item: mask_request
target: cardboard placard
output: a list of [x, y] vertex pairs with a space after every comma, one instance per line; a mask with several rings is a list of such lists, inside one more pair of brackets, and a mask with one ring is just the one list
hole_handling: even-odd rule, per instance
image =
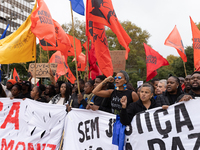
[[[49, 64], [47, 63], [36, 63], [36, 77], [43, 78], [51, 76], [49, 74]], [[29, 71], [33, 74], [31, 75], [35, 76], [35, 63], [30, 63], [29, 66]], [[53, 73], [53, 75], [55, 75], [57, 68], [57, 63], [50, 63], [50, 67]]]
[[125, 56], [126, 50], [112, 50], [114, 51], [110, 51], [111, 58], [112, 60], [113, 68], [113, 72], [116, 72], [117, 73], [121, 70], [125, 70], [126, 62]]

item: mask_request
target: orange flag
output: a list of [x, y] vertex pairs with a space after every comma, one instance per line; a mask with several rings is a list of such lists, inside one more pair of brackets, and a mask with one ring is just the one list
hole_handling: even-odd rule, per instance
[[[95, 22], [100, 23], [109, 27], [116, 35], [120, 44], [126, 49], [126, 53], [125, 58], [128, 59], [128, 54], [130, 50], [130, 49], [128, 46], [131, 41], [132, 41], [131, 39], [119, 22], [115, 13], [111, 0], [88, 0], [86, 8], [88, 12], [86, 12], [86, 16], [88, 13], [88, 20]], [[90, 24], [89, 25], [90, 27]]]
[[[73, 36], [72, 36], [68, 34], [64, 34], [69, 38], [70, 44], [70, 46], [65, 46], [67, 45], [62, 43], [58, 40], [57, 39], [56, 46], [56, 47], [53, 46], [49, 43], [47, 43], [48, 50], [58, 50], [62, 52], [62, 54], [69, 56], [75, 56], [74, 53], [74, 45]], [[75, 38], [76, 50], [77, 57], [79, 56], [82, 51], [81, 42], [79, 39]], [[45, 41], [44, 40], [40, 40], [40, 45], [42, 46], [43, 50], [47, 50]]]
[[47, 6], [43, 0], [37, 0], [38, 4], [38, 8], [32, 13], [31, 18], [32, 25], [31, 26], [31, 30], [39, 40], [45, 39], [43, 40], [45, 40], [49, 43], [54, 46], [56, 46], [56, 38], [54, 25], [53, 20], [51, 16], [50, 12]]
[[157, 52], [153, 49], [144, 43], [143, 43], [146, 55], [146, 66], [147, 74], [146, 81], [148, 81], [155, 77], [157, 75], [157, 71], [156, 70], [162, 66], [164, 66], [169, 65], [168, 61], [164, 58]]
[[108, 46], [107, 40], [105, 32], [104, 25], [94, 22], [93, 23], [93, 27], [91, 31], [90, 32], [91, 35], [93, 35], [93, 41], [96, 57], [99, 67], [103, 74], [108, 77], [113, 75], [113, 67], [111, 58], [110, 53]]
[[55, 79], [58, 79], [59, 77], [59, 76], [67, 74], [66, 75], [68, 80], [73, 84], [74, 84], [76, 79], [68, 66], [67, 61], [63, 55], [62, 56], [60, 51], [58, 51], [54, 53], [51, 57], [49, 61], [51, 63], [55, 63], [59, 64], [57, 66], [56, 76]]
[[53, 46], [49, 43], [47, 43], [47, 47], [46, 48], [46, 43], [44, 39], [40, 40], [40, 45], [42, 46], [43, 50], [47, 50], [48, 47], [48, 50], [57, 50], [61, 51], [61, 53], [67, 57], [68, 55], [67, 49], [70, 49], [71, 47], [71, 42], [68, 36], [60, 25], [59, 23], [54, 20], [53, 20], [55, 28], [56, 40], [56, 47]]
[[174, 47], [177, 51], [184, 62], [187, 62], [187, 58], [184, 48], [181, 37], [176, 26], [174, 28], [165, 41], [165, 42], [164, 44], [168, 46]]
[[200, 67], [200, 32], [198, 28], [194, 22], [193, 21], [191, 17], [190, 16], [191, 26], [193, 38], [193, 42], [194, 56], [194, 66], [196, 69]]
[[[78, 58], [77, 63], [78, 64], [77, 67], [78, 71], [85, 71], [86, 63], [85, 65], [86, 61], [86, 57], [85, 54], [81, 53]], [[72, 61], [72, 62], [75, 61], [75, 57]]]
[[20, 79], [17, 72], [15, 68], [14, 67], [13, 74], [13, 79], [17, 81], [17, 83]]

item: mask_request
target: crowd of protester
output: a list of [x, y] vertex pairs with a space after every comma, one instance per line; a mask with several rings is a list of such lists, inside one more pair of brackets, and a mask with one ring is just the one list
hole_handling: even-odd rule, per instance
[[[106, 77], [102, 75], [97, 76], [96, 79], [87, 81], [79, 78], [79, 84], [75, 81], [74, 85], [69, 82], [51, 80], [52, 84], [46, 85], [41, 84], [34, 87], [30, 81], [21, 81], [21, 80], [17, 82], [13, 79], [8, 80], [5, 86], [0, 83], [0, 97], [10, 97], [10, 99], [18, 98], [20, 99], [24, 99], [28, 98], [34, 100], [45, 103], [67, 105], [68, 107], [75, 108], [85, 109], [100, 110], [115, 114], [120, 116], [124, 119], [120, 121], [126, 125], [131, 121], [133, 116], [138, 112], [157, 107], [166, 107], [171, 105], [180, 101], [185, 101], [199, 97], [200, 97], [200, 72], [197, 71], [190, 75], [188, 75], [184, 78], [170, 75], [167, 79], [152, 79], [150, 83], [145, 83], [139, 87], [135, 89], [129, 81], [129, 76], [125, 71], [121, 71], [114, 76]], [[78, 86], [79, 86], [80, 92], [78, 90]]]
[[51, 84], [47, 85], [40, 84], [39, 86], [33, 86], [30, 81], [21, 81], [17, 82], [13, 79], [8, 80], [5, 86], [0, 83], [0, 97], [10, 97], [11, 100], [17, 98], [25, 100], [28, 98], [40, 102], [61, 105], [66, 105], [66, 112], [74, 111], [70, 108], [90, 109], [94, 111], [99, 110], [115, 114], [116, 116], [116, 123], [120, 123], [125, 130], [125, 126], [130, 124], [134, 116], [139, 112], [158, 107], [161, 107], [166, 110], [169, 106], [182, 101], [186, 101], [200, 97], [200, 72], [197, 71], [190, 75], [188, 75], [184, 78], [170, 75], [167, 79], [152, 79], [150, 83], [145, 83], [135, 89], [129, 81], [129, 76], [125, 71], [121, 71], [114, 76], [106, 77], [102, 75], [97, 76], [95, 80], [86, 80], [80, 79], [73, 84], [68, 82], [60, 81], [55, 82], [55, 80], [51, 78]]

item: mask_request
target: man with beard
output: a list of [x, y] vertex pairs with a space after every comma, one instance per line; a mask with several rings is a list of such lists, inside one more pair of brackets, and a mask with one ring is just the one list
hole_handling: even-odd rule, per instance
[[185, 78], [184, 83], [185, 86], [184, 93], [189, 93], [189, 92], [191, 89], [190, 81], [191, 77], [191, 75], [187, 75]]
[[186, 93], [179, 96], [177, 100], [179, 102], [183, 101], [187, 101], [191, 99], [199, 98], [200, 96], [200, 71], [198, 71], [194, 72], [191, 76], [190, 80], [191, 90], [188, 92], [190, 93]]

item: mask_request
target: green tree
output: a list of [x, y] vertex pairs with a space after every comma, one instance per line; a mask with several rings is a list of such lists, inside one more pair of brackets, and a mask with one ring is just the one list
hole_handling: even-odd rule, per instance
[[[191, 46], [187, 46], [185, 50], [187, 58], [187, 62], [185, 63], [186, 67], [187, 74], [192, 74], [194, 72], [194, 68], [193, 53], [193, 47]], [[181, 58], [182, 57], [178, 57], [172, 64], [173, 68], [174, 75], [175, 75], [179, 77], [185, 77], [184, 66], [183, 67], [183, 62]]]

